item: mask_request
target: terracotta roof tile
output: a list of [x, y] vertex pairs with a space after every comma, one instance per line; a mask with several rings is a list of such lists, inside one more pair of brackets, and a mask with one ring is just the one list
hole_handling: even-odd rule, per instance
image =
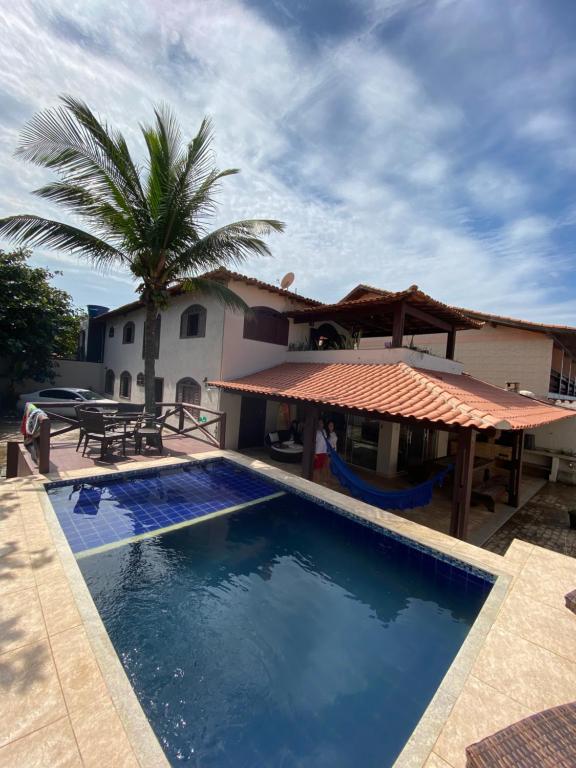
[[345, 300], [332, 304], [324, 304], [314, 307], [287, 311], [285, 314], [293, 318], [302, 320], [320, 314], [332, 314], [337, 321], [339, 314], [347, 311], [360, 309], [377, 310], [403, 300], [437, 317], [444, 319], [460, 329], [470, 329], [482, 327], [484, 323], [465, 314], [459, 309], [445, 304], [434, 299], [420, 290], [414, 285], [405, 290], [397, 292], [383, 292], [379, 295], [372, 295], [350, 300]]
[[521, 429], [537, 427], [564, 418], [576, 415], [567, 410], [502, 389], [464, 374], [450, 374], [415, 369], [403, 363], [389, 364], [359, 364], [285, 363], [233, 381], [215, 381], [210, 383], [230, 391], [258, 394], [309, 402], [324, 405], [436, 422], [480, 429]]
[[546, 323], [541, 323], [505, 316], [477, 311], [464, 308], [456, 308], [462, 313], [472, 318], [488, 322], [492, 322], [525, 329], [552, 333], [559, 332], [572, 334], [576, 333], [576, 327], [570, 326]]
[[[310, 307], [320, 306], [321, 302], [278, 287], [248, 276], [222, 268], [205, 273], [198, 276], [215, 280], [222, 279], [239, 281], [249, 285], [253, 285], [260, 288], [292, 299]], [[96, 318], [99, 322], [120, 315], [124, 315], [135, 310], [142, 308], [144, 305], [141, 300], [137, 300], [128, 304], [120, 306], [100, 315]], [[180, 282], [168, 288], [169, 295], [178, 295], [183, 293]]]

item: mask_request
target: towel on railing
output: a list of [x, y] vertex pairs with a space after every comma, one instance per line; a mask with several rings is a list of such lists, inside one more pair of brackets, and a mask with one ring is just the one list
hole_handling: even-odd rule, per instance
[[327, 442], [327, 448], [330, 459], [330, 465], [332, 473], [353, 496], [369, 504], [385, 509], [409, 509], [417, 507], [426, 506], [431, 502], [433, 491], [436, 486], [441, 486], [444, 480], [453, 467], [450, 465], [424, 483], [407, 489], [386, 491], [378, 489], [363, 480], [354, 473], [346, 463]]
[[24, 442], [26, 445], [30, 444], [33, 440], [39, 436], [40, 426], [41, 422], [48, 417], [47, 414], [32, 403], [27, 403], [25, 407], [24, 413], [21, 426], [21, 431], [24, 436]]

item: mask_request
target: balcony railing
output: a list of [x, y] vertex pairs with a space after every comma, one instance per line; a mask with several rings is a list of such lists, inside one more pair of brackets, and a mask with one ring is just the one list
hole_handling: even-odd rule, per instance
[[[39, 433], [29, 451], [21, 442], [11, 441], [7, 443], [7, 455], [6, 478], [17, 477], [33, 474], [36, 467], [39, 474], [47, 474], [50, 468], [50, 449], [53, 438], [80, 429], [80, 424], [77, 416], [58, 414], [53, 409], [67, 408], [71, 410], [74, 406], [68, 401], [33, 404], [42, 409], [48, 418], [40, 422]], [[177, 435], [196, 440], [217, 448], [223, 448], [225, 444], [226, 420], [226, 413], [208, 408], [201, 405], [184, 402], [156, 402], [157, 419], [161, 415], [165, 418], [164, 429]], [[94, 410], [102, 408], [111, 409], [110, 401], [101, 401], [93, 400], [86, 404], [89, 409]], [[143, 412], [144, 407], [137, 404], [121, 404], [120, 412], [125, 411]], [[66, 425], [52, 429], [54, 422], [62, 422]]]

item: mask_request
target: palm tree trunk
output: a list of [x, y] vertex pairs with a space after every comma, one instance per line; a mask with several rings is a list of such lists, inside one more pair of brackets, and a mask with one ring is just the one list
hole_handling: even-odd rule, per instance
[[157, 345], [156, 332], [156, 324], [157, 308], [152, 300], [146, 301], [146, 314], [144, 334], [144, 367], [145, 389], [145, 412], [149, 414], [155, 414], [155, 354]]

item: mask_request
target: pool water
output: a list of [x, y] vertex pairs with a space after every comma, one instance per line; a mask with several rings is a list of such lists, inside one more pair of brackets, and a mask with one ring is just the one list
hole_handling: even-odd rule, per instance
[[492, 586], [488, 580], [290, 493], [236, 512], [82, 557], [77, 560], [111, 639], [141, 703], [171, 763], [208, 768], [303, 767], [325, 768], [391, 766], [418, 722], [466, 636]]

